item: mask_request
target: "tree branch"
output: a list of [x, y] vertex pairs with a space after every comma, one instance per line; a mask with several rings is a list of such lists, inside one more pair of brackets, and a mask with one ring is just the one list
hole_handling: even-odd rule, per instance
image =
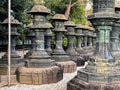
[[86, 3], [88, 1], [84, 0], [79, 0], [75, 2], [70, 6], [72, 7], [77, 4], [81, 2], [82, 3]]
[[72, 7], [80, 2], [79, 1], [79, 0], [75, 2], [70, 6]]

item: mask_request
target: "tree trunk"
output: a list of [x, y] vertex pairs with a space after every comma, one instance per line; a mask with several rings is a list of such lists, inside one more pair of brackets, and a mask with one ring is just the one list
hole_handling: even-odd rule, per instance
[[68, 20], [69, 18], [71, 7], [72, 3], [71, 5], [71, 0], [70, 0], [66, 8], [65, 15], [65, 16]]

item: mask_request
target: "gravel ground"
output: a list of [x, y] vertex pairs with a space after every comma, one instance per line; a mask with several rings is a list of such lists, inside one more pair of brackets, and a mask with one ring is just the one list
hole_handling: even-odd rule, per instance
[[[0, 90], [66, 90], [67, 89], [66, 85], [67, 87], [67, 82], [71, 80], [76, 74], [77, 76], [77, 71], [82, 68], [85, 67], [85, 66], [81, 67], [77, 67], [77, 68], [76, 72], [72, 73], [68, 73], [63, 75], [63, 80], [62, 80], [57, 83], [50, 84], [38, 85], [25, 85], [21, 84], [9, 87], [4, 87], [0, 88]], [[23, 53], [22, 55], [21, 51], [18, 51], [18, 52], [22, 57]], [[0, 53], [0, 57], [2, 55], [4, 55], [4, 53]], [[28, 51], [23, 52], [25, 53]]]
[[[77, 71], [76, 72], [67, 74], [64, 74], [63, 80], [62, 80], [57, 83], [51, 84], [37, 85], [25, 85], [21, 84], [9, 87], [4, 87], [0, 88], [0, 90], [66, 90], [67, 86], [66, 88], [67, 84], [67, 82], [73, 78], [77, 73]], [[80, 68], [84, 68], [83, 67], [79, 67], [76, 69], [79, 70]]]

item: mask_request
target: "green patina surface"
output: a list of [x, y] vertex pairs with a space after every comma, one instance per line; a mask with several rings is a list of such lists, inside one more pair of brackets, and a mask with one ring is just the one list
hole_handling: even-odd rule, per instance
[[99, 33], [99, 42], [104, 42], [109, 43], [110, 35], [110, 31], [112, 30], [111, 26], [100, 26], [98, 27]]

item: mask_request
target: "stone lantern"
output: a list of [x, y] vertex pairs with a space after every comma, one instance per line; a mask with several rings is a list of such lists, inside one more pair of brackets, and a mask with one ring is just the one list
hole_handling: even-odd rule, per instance
[[18, 81], [23, 84], [33, 84], [38, 85], [43, 84], [54, 83], [60, 81], [63, 77], [63, 72], [62, 68], [61, 68], [57, 66], [55, 66], [55, 61], [51, 59], [51, 58], [47, 53], [45, 50], [44, 45], [45, 38], [44, 40], [45, 35], [45, 31], [49, 28], [51, 27], [47, 24], [46, 19], [46, 17], [49, 13], [48, 8], [44, 6], [40, 5], [35, 5], [31, 10], [31, 11], [27, 12], [32, 15], [33, 15], [33, 25], [29, 27], [31, 31], [32, 29], [35, 34], [35, 50], [32, 51], [32, 53], [26, 61], [27, 61], [26, 63], [26, 67], [22, 67], [18, 69]]
[[87, 49], [88, 49], [88, 42], [89, 30], [88, 26], [84, 26], [83, 30], [84, 38], [84, 47], [82, 48]]
[[84, 48], [83, 50], [81, 43], [82, 45], [82, 41], [81, 41], [83, 38], [83, 34], [84, 36], [83, 32], [84, 26], [80, 24], [77, 24], [75, 28], [76, 36], [76, 41], [77, 39], [76, 44], [76, 51], [80, 54], [84, 53]]
[[85, 59], [84, 62], [88, 60], [90, 55], [92, 54], [89, 55], [89, 51], [88, 48], [83, 49], [83, 47], [81, 47], [81, 41], [84, 37], [86, 40], [86, 42], [84, 39], [84, 41], [87, 45], [87, 41], [88, 42], [86, 37], [88, 36], [88, 31], [86, 26], [79, 24], [77, 24], [75, 28], [76, 28], [75, 32], [76, 30], [76, 37], [77, 41], [76, 46], [76, 50], [79, 54], [79, 55]]
[[88, 46], [91, 47], [92, 45], [92, 33], [93, 31], [91, 27], [89, 27], [88, 36]]
[[88, 66], [87, 64], [86, 67], [78, 71], [78, 73], [76, 77], [69, 82], [68, 83], [67, 89], [70, 90], [120, 90], [120, 66], [117, 61], [113, 57], [110, 50], [111, 50], [109, 44], [110, 46], [110, 31], [111, 31], [114, 24], [120, 17], [119, 15], [115, 13], [114, 8], [114, 4], [115, 0], [93, 0], [93, 14], [89, 16], [88, 15], [88, 20], [90, 20], [94, 27], [97, 32], [97, 36], [98, 40], [96, 47], [96, 50], [93, 58], [92, 56], [88, 62]]
[[[84, 40], [84, 45], [83, 50], [84, 48], [84, 53], [86, 53], [89, 58], [92, 54], [93, 56], [93, 53], [90, 46], [89, 47], [89, 43], [91, 43], [91, 37], [90, 33], [91, 35], [90, 27], [86, 26], [84, 26], [83, 31], [84, 36], [83, 34]], [[92, 52], [92, 53], [91, 54], [91, 52]], [[87, 59], [88, 59], [88, 58], [87, 57]]]
[[119, 39], [120, 25], [120, 20], [119, 20], [116, 22], [115, 23], [113, 27], [113, 31], [112, 29], [110, 37], [111, 45], [112, 55], [114, 56], [116, 60], [120, 62], [120, 50]]
[[[25, 58], [29, 58], [29, 57], [35, 49], [35, 33], [31, 30], [30, 29], [28, 33], [27, 31], [27, 39], [28, 37], [31, 41], [31, 48], [26, 54], [24, 57]], [[29, 30], [29, 27], [28, 28]]]
[[89, 49], [93, 52], [94, 51], [93, 44], [92, 40], [94, 36], [94, 32], [93, 34], [94, 30], [92, 27], [89, 27], [88, 38], [88, 43]]
[[97, 39], [96, 40], [97, 35], [96, 37], [96, 31], [93, 31], [92, 41], [94, 50], [95, 50]]
[[45, 33], [45, 48], [46, 52], [50, 55], [52, 54], [51, 44], [52, 38], [52, 31], [50, 30], [54, 27], [49, 23], [46, 24], [48, 24], [50, 28], [47, 29]]
[[63, 49], [62, 45], [62, 41], [63, 33], [67, 31], [64, 26], [64, 22], [67, 21], [66, 17], [62, 14], [55, 14], [52, 19], [54, 21], [54, 25], [55, 29], [54, 27], [53, 31], [55, 34], [56, 42], [56, 46], [52, 54], [52, 60], [53, 58], [56, 62], [58, 66], [63, 67], [64, 71], [64, 73], [70, 73], [75, 71], [76, 69], [76, 63], [70, 60], [70, 58]]
[[[120, 37], [120, 19], [117, 21], [116, 21], [113, 27], [113, 29], [110, 33], [110, 35], [111, 47], [112, 53], [113, 55], [118, 62], [120, 62], [120, 40], [119, 42], [120, 38], [119, 35]], [[115, 12], [120, 15], [120, 6], [118, 5], [116, 5], [115, 8]]]
[[[21, 23], [16, 19], [15, 20], [13, 16], [11, 16], [11, 73], [12, 75], [16, 74], [16, 69], [19, 67], [24, 66], [23, 59], [21, 59], [21, 55], [20, 57], [16, 52], [16, 48], [15, 50], [16, 44], [16, 40], [19, 35], [19, 33], [17, 31], [17, 25], [18, 27]], [[3, 56], [2, 57], [0, 61], [0, 74], [1, 74], [4, 75], [2, 74], [7, 75], [7, 73], [8, 69], [7, 71], [8, 65], [8, 53], [6, 52], [7, 53]], [[3, 26], [8, 27], [8, 19], [5, 19], [2, 23]], [[8, 35], [8, 32], [5, 34]]]
[[74, 22], [70, 21], [66, 21], [64, 25], [65, 25], [66, 29], [68, 30], [66, 36], [67, 34], [68, 42], [68, 46], [66, 52], [70, 57], [72, 61], [73, 60], [75, 62], [76, 62], [77, 66], [85, 65], [84, 64], [85, 61], [83, 57], [79, 57], [81, 56], [75, 51], [74, 44], [73, 40], [75, 36], [75, 29], [74, 29], [76, 25], [75, 26]]

